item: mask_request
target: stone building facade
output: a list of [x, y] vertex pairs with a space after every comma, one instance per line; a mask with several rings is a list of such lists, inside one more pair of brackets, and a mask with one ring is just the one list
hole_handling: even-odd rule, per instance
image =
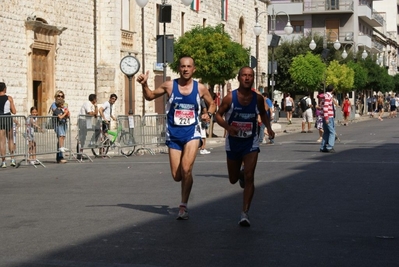
[[[51, 104], [54, 100], [54, 94], [58, 89], [66, 93], [66, 101], [72, 114], [72, 124], [76, 124], [77, 115], [81, 106], [91, 93], [96, 93], [100, 103], [106, 101], [111, 93], [119, 95], [114, 110], [119, 116], [127, 114], [129, 107], [129, 85], [128, 80], [119, 69], [120, 60], [129, 53], [135, 55], [141, 62], [142, 67], [140, 72], [149, 70], [150, 74], [149, 84], [152, 89], [163, 81], [163, 73], [156, 61], [157, 49], [156, 41], [157, 35], [163, 35], [163, 23], [159, 23], [159, 10], [162, 0], [150, 0], [143, 10], [132, 0], [57, 0], [13, 0], [0, 2], [0, 81], [7, 82], [8, 94], [14, 97], [18, 114], [27, 115], [31, 106], [38, 106], [40, 115], [46, 115]], [[251, 0], [228, 0], [227, 21], [222, 18], [222, 0], [199, 0], [199, 11], [182, 4], [180, 0], [170, 0], [166, 3], [172, 6], [171, 23], [166, 24], [166, 34], [172, 34], [176, 40], [186, 31], [197, 25], [214, 25], [222, 23], [235, 42], [241, 43], [245, 48], [251, 48], [251, 54], [255, 56], [256, 38], [253, 29], [256, 19], [256, 12], [264, 14], [258, 18], [265, 32], [267, 28], [267, 7], [265, 1]], [[134, 114], [155, 113], [159, 103], [143, 101], [141, 87], [133, 78], [132, 89], [132, 106]], [[258, 44], [259, 52], [258, 73], [267, 72], [267, 34], [263, 33]], [[167, 68], [167, 76], [173, 79], [178, 75]], [[231, 83], [233, 88], [238, 84], [232, 79]]]

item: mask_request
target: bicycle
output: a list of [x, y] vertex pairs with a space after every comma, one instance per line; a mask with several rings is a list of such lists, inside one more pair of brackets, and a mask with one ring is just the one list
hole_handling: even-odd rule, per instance
[[[106, 156], [110, 148], [114, 149], [115, 147], [119, 147], [119, 152], [126, 157], [130, 156], [134, 153], [136, 146], [133, 134], [133, 128], [130, 132], [123, 129], [122, 125], [119, 124], [116, 131], [107, 130], [106, 135], [103, 134], [102, 128], [101, 127], [100, 142], [95, 148], [91, 148], [92, 152], [95, 157], [102, 157]], [[99, 148], [99, 151], [96, 151], [96, 147]], [[115, 142], [118, 140], [120, 142]]]

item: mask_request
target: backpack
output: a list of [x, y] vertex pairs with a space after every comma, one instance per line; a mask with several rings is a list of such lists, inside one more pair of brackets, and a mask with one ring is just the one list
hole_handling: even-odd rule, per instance
[[307, 98], [306, 96], [300, 99], [300, 107], [302, 111], [302, 112], [306, 111], [309, 107], [307, 103]]

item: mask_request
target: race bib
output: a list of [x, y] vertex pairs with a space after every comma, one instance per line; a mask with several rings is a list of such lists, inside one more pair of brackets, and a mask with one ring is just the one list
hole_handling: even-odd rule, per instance
[[184, 110], [175, 110], [174, 115], [174, 124], [178, 126], [186, 126], [190, 125], [195, 124], [196, 120], [195, 119], [195, 111], [193, 110], [186, 110], [182, 109]]
[[234, 121], [230, 124], [233, 126], [239, 129], [239, 130], [236, 137], [243, 138], [248, 138], [252, 136], [253, 124], [254, 123], [248, 122], [240, 122]]

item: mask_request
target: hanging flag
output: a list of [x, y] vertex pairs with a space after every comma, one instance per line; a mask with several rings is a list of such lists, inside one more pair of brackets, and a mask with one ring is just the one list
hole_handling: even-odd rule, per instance
[[199, 11], [200, 1], [201, 0], [193, 0], [193, 2], [191, 4], [191, 9], [198, 12]]
[[221, 18], [223, 21], [227, 21], [228, 15], [228, 0], [221, 0], [222, 7], [221, 8]]

